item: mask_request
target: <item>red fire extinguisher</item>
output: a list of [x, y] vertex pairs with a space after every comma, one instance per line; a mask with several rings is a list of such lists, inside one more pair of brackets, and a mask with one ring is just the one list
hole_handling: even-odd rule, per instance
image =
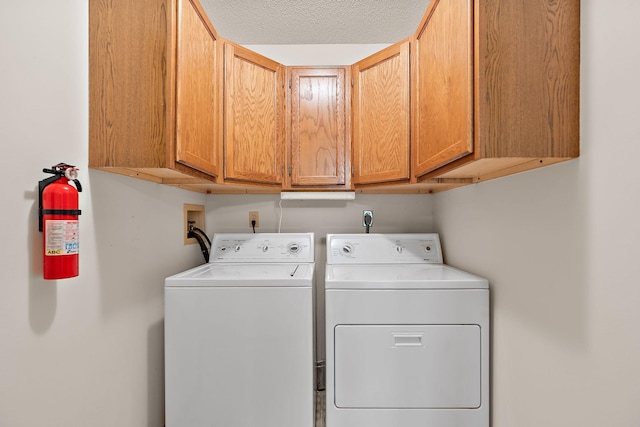
[[43, 234], [43, 279], [52, 280], [76, 277], [79, 273], [79, 227], [78, 216], [82, 213], [79, 209], [78, 193], [82, 191], [81, 185], [77, 178], [77, 167], [61, 163], [49, 169], [43, 169], [43, 172], [55, 175], [39, 182], [39, 229]]

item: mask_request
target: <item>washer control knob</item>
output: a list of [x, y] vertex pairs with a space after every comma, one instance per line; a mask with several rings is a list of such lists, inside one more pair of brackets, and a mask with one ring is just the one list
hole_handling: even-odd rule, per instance
[[347, 244], [345, 244], [342, 248], [342, 250], [343, 254], [348, 255], [352, 254], [353, 253], [353, 249], [351, 245]]
[[269, 250], [269, 246], [265, 244], [262, 248], [262, 250], [263, 252], [267, 252]]
[[429, 253], [430, 251], [431, 253], [431, 246], [425, 246], [425, 251]]
[[402, 254], [403, 250], [403, 247], [398, 245], [398, 246], [395, 247], [395, 249], [398, 254]]
[[242, 246], [239, 245], [235, 246], [235, 250], [234, 248], [235, 252], [236, 252], [240, 251], [241, 247]]
[[300, 252], [301, 248], [299, 244], [295, 243], [290, 243], [287, 248], [288, 252], [292, 254], [296, 254]]

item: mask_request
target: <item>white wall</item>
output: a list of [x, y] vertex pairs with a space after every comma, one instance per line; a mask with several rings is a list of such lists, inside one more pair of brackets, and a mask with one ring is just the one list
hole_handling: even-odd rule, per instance
[[[87, 169], [88, 107], [88, 4], [86, 0], [52, 1], [25, 0], [0, 2], [0, 138], [3, 152], [0, 263], [3, 272], [0, 281], [0, 426], [15, 427], [53, 426], [76, 427], [99, 426], [156, 427], [163, 426], [163, 278], [202, 262], [198, 247], [182, 245], [182, 203], [205, 203], [205, 196]], [[80, 196], [80, 277], [52, 282], [41, 280], [41, 236], [37, 229], [37, 181], [47, 176], [41, 170], [62, 161], [78, 165], [84, 190]]]
[[[160, 426], [162, 422], [162, 278], [201, 262], [198, 248], [182, 246], [181, 228], [169, 225], [181, 221], [183, 203], [207, 203], [209, 232], [244, 227], [248, 210], [260, 210], [262, 231], [274, 230], [278, 200], [273, 196], [203, 196], [87, 169], [87, 2], [83, 0], [35, 1], [0, 2], [0, 140], [4, 150], [0, 255], [3, 277], [0, 281], [0, 425], [13, 427], [52, 426]], [[639, 156], [640, 91], [636, 76], [640, 63], [636, 42], [640, 37], [635, 18], [640, 15], [639, 4], [631, 0], [600, 1], [583, 0], [582, 158], [571, 162], [445, 193], [435, 196], [364, 196], [344, 205], [284, 202], [283, 231], [312, 226], [317, 234], [331, 231], [363, 231], [359, 224], [362, 208], [374, 208], [376, 231], [417, 230], [434, 224], [442, 233], [447, 261], [490, 278], [493, 292], [493, 427], [591, 426], [637, 427], [640, 423], [640, 338], [635, 328], [640, 322], [637, 264], [640, 208], [636, 161]], [[62, 160], [79, 165], [85, 190], [81, 196], [81, 277], [57, 282], [42, 281], [35, 184], [45, 176], [40, 170]], [[392, 219], [399, 206], [404, 220]]]
[[640, 320], [640, 278], [638, 271], [640, 228], [640, 186], [636, 177], [640, 155], [640, 87], [637, 76], [640, 68], [639, 29], [640, 3], [628, 0], [606, 1], [588, 0], [582, 2], [581, 156], [578, 160], [437, 195], [435, 199], [435, 223], [443, 238], [445, 252], [450, 263], [490, 278], [493, 297], [493, 345], [492, 349], [493, 427], [603, 427], [636, 427], [640, 425], [640, 335], [637, 330]]

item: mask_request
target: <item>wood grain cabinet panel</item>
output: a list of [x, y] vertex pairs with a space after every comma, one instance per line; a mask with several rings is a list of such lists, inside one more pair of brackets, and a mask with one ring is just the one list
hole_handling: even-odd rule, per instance
[[409, 180], [410, 124], [409, 40], [404, 40], [360, 61], [352, 66], [353, 87], [352, 92], [352, 113], [354, 184], [369, 184]]
[[433, 0], [415, 36], [414, 118], [413, 173], [418, 177], [473, 151], [473, 0]]
[[433, 192], [487, 180], [575, 158], [579, 155], [580, 33], [580, 0], [431, 0], [415, 35], [349, 67], [286, 67], [234, 43], [220, 39], [197, 0], [89, 0], [89, 167], [203, 192], [279, 192], [282, 188], [297, 190], [342, 190], [354, 188], [363, 192]]
[[413, 173], [422, 183], [432, 179], [478, 182], [568, 160], [579, 156], [580, 22], [580, 0], [535, 0], [514, 2], [509, 0], [432, 0], [415, 36], [415, 56], [412, 70], [414, 74], [412, 139]]
[[265, 184], [281, 184], [283, 175], [284, 137], [284, 66], [236, 44], [225, 42], [225, 118], [224, 137], [225, 159], [225, 179]]
[[289, 73], [291, 84], [290, 109], [290, 147], [289, 165], [291, 172], [290, 187], [311, 187], [315, 186], [344, 187], [350, 184], [350, 177], [346, 174], [349, 150], [347, 146], [349, 141], [347, 130], [346, 81], [348, 68], [307, 68], [289, 67]]
[[217, 70], [217, 59], [218, 39], [192, 2], [183, 0], [178, 2], [178, 35], [177, 60], [176, 157], [177, 161], [212, 175], [217, 175], [219, 170], [219, 151], [217, 135], [218, 127], [218, 107], [219, 88]]
[[91, 0], [89, 4], [90, 20], [89, 38], [90, 76], [89, 159], [90, 167], [162, 183], [179, 185], [191, 183], [213, 182], [220, 171], [221, 105], [222, 99], [218, 82], [221, 69], [218, 37], [197, 0], [113, 0], [109, 1]]

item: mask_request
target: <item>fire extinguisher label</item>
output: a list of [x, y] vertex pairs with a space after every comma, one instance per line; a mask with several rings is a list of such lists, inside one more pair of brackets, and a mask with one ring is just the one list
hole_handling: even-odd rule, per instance
[[46, 223], [46, 231], [45, 254], [49, 256], [68, 255], [78, 254], [79, 250], [79, 224], [78, 220], [48, 220]]

